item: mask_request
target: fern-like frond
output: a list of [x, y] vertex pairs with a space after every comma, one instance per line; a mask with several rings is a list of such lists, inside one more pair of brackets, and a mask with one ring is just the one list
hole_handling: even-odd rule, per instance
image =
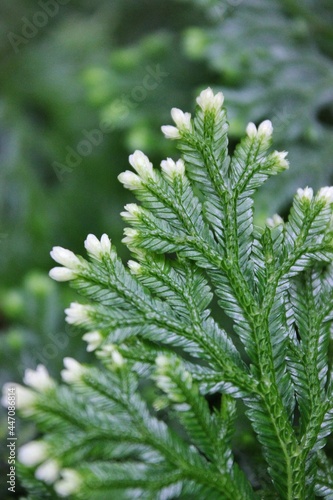
[[[330, 331], [333, 318], [333, 237], [332, 220], [333, 188], [325, 187], [314, 194], [311, 188], [298, 189], [287, 221], [274, 214], [262, 228], [253, 224], [254, 194], [269, 177], [289, 168], [285, 152], [270, 152], [272, 125], [267, 119], [257, 127], [251, 122], [231, 158], [228, 152], [227, 121], [222, 94], [208, 89], [199, 94], [195, 117], [174, 107], [171, 114], [176, 126], [161, 127], [167, 138], [177, 139], [182, 158], [176, 161], [169, 158], [161, 162], [161, 169], [154, 167], [145, 154], [137, 150], [129, 159], [134, 170], [121, 173], [118, 179], [135, 194], [140, 204], [128, 203], [121, 215], [128, 225], [123, 241], [134, 256], [125, 267], [108, 237], [88, 235], [85, 245], [89, 260], [56, 246], [50, 254], [62, 267], [51, 269], [50, 276], [59, 281], [70, 281], [88, 304], [73, 303], [66, 311], [68, 323], [83, 328], [89, 351], [95, 350], [103, 369], [82, 365], [67, 357], [62, 377], [67, 385], [58, 386], [43, 367], [27, 372], [24, 382], [34, 390], [21, 387], [18, 401], [24, 415], [31, 418], [46, 437], [30, 446], [35, 455], [32, 462], [27, 459], [29, 448], [20, 452], [22, 474], [30, 490], [37, 495], [72, 494], [84, 499], [206, 500], [272, 498], [291, 500], [313, 499], [315, 495], [332, 498], [332, 468], [323, 452], [333, 428], [333, 370], [330, 358]], [[236, 398], [241, 399], [261, 450], [268, 474], [263, 479], [243, 468], [246, 445], [234, 457], [233, 446], [237, 412]], [[233, 325], [222, 329], [216, 309], [218, 303]]]

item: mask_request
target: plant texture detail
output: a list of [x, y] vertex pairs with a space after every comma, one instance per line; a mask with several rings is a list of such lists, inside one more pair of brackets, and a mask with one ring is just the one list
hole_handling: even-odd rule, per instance
[[[122, 215], [127, 225], [124, 240], [133, 256], [125, 267], [107, 235], [88, 235], [85, 244], [88, 260], [58, 246], [50, 254], [59, 265], [49, 272], [56, 281], [69, 281], [84, 298], [83, 303], [72, 303], [66, 311], [66, 322], [84, 330], [83, 339], [100, 360], [99, 365], [84, 365], [71, 358], [64, 358], [63, 385], [58, 385], [42, 365], [25, 373], [25, 387], [16, 384], [17, 406], [24, 418], [33, 420], [43, 437], [19, 448], [20, 475], [32, 498], [125, 499], [163, 500], [181, 498], [190, 500], [311, 499], [318, 497], [333, 499], [333, 467], [325, 451], [326, 441], [333, 429], [332, 369], [329, 357], [330, 331], [333, 314], [333, 232], [332, 219], [333, 187], [323, 187], [316, 195], [309, 186], [296, 192], [288, 220], [274, 214], [262, 228], [253, 225], [254, 193], [269, 177], [289, 168], [285, 152], [270, 151], [273, 128], [269, 119], [257, 126], [249, 122], [244, 136], [231, 157], [228, 153], [228, 127], [222, 92], [214, 93], [209, 87], [199, 95], [194, 117], [174, 107], [171, 113], [174, 124], [161, 127], [165, 137], [176, 141], [182, 158], [162, 160], [160, 168], [155, 168], [145, 154], [138, 150], [128, 158], [133, 169], [119, 175], [120, 182], [133, 192], [140, 204], [128, 203]], [[233, 444], [238, 415], [243, 410], [253, 431], [253, 454], [250, 446], [240, 454]], [[224, 330], [216, 302], [229, 319]]]

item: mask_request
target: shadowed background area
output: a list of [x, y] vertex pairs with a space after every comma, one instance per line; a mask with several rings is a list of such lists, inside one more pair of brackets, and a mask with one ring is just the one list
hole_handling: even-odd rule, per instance
[[[290, 170], [277, 178], [270, 180], [257, 201], [256, 219], [258, 224], [277, 211], [283, 215], [288, 211], [292, 195], [297, 187], [316, 187], [333, 184], [333, 9], [330, 0], [306, 0], [301, 3], [293, 0], [231, 0], [227, 1], [205, 0], [95, 0], [13, 0], [1, 4], [0, 35], [0, 318], [0, 382], [21, 380], [25, 369], [43, 363], [56, 378], [65, 355], [88, 359], [80, 335], [65, 325], [63, 310], [76, 295], [67, 286], [54, 284], [46, 274], [53, 265], [48, 253], [55, 244], [83, 254], [83, 241], [90, 231], [98, 236], [106, 232], [121, 250], [122, 224], [119, 214], [124, 204], [132, 199], [117, 181], [117, 175], [128, 167], [128, 155], [135, 149], [142, 149], [157, 166], [166, 155], [177, 159], [175, 144], [162, 138], [159, 126], [171, 123], [170, 110], [173, 105], [189, 112], [197, 92], [209, 85], [224, 92], [229, 112], [231, 149], [243, 134], [248, 121], [273, 120], [275, 149], [289, 150]], [[3, 411], [0, 426], [0, 438], [6, 438], [7, 421]], [[33, 436], [33, 429], [26, 428], [19, 433], [21, 443]], [[2, 454], [1, 478], [6, 474], [6, 453]], [[6, 499], [7, 489], [4, 481], [0, 496]], [[125, 259], [129, 256], [123, 248], [122, 254]]]

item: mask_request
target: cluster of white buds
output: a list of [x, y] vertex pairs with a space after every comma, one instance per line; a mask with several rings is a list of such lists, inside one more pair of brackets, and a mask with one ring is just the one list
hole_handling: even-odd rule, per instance
[[30, 414], [38, 398], [38, 393], [44, 393], [55, 387], [55, 382], [49, 375], [47, 369], [42, 365], [38, 365], [36, 370], [26, 369], [23, 380], [25, 384], [35, 390], [31, 390], [17, 383], [6, 383], [3, 387], [3, 392], [1, 404], [7, 408], [10, 404], [8, 400], [8, 394], [12, 395], [14, 388], [15, 390], [15, 407], [20, 410], [26, 415]]
[[125, 236], [122, 240], [122, 242], [128, 246], [132, 246], [133, 244], [135, 245], [137, 237], [139, 236], [139, 231], [135, 229], [131, 228], [125, 228], [124, 231]]
[[[60, 465], [56, 460], [49, 458], [49, 452], [47, 444], [41, 441], [32, 441], [22, 446], [18, 452], [18, 460], [24, 465], [28, 467], [34, 467], [39, 464], [42, 464], [35, 470], [35, 476], [38, 480], [43, 481], [48, 484], [54, 484], [54, 488], [58, 495], [64, 497], [77, 492], [82, 482], [80, 475], [75, 471], [71, 469], [60, 469]], [[58, 479], [60, 475], [62, 479]]]
[[[42, 441], [31, 441], [19, 449], [18, 456], [19, 461], [23, 464], [30, 467], [34, 467], [41, 463], [35, 472], [35, 477], [49, 484], [53, 483], [57, 478], [59, 474], [59, 465], [57, 461], [49, 457], [49, 452], [47, 444]], [[36, 370], [28, 369], [25, 370], [24, 380], [25, 384], [31, 387], [41, 393], [45, 393], [55, 387], [55, 382], [49, 375], [47, 369], [42, 365], [38, 365]], [[23, 410], [28, 415], [37, 399], [37, 392], [32, 391], [23, 387], [19, 386], [17, 397], [18, 403], [17, 407]]]
[[119, 174], [118, 179], [124, 186], [125, 188], [130, 190], [134, 190], [138, 189], [142, 187], [142, 183], [140, 177], [132, 171], [126, 170], [126, 171]]
[[317, 195], [318, 200], [322, 200], [326, 202], [328, 204], [332, 204], [333, 202], [333, 187], [324, 187], [320, 189]]
[[136, 150], [133, 154], [129, 156], [129, 162], [134, 169], [136, 170], [137, 174], [133, 172], [128, 170], [122, 173], [118, 176], [118, 180], [123, 184], [126, 189], [135, 190], [141, 188], [144, 182], [150, 179], [155, 179], [156, 175], [154, 171], [153, 166], [146, 155], [142, 151]]
[[277, 214], [274, 214], [272, 217], [267, 219], [266, 222], [267, 226], [271, 228], [274, 228], [284, 223], [283, 219]]
[[[328, 186], [321, 188], [318, 192], [315, 198], [315, 201], [320, 201], [325, 203], [326, 204], [332, 204], [333, 202], [333, 187], [329, 187]], [[298, 197], [306, 200], [311, 201], [312, 200], [314, 195], [313, 190], [312, 188], [307, 187], [303, 189], [299, 188], [297, 192]]]
[[305, 189], [300, 188], [297, 190], [297, 194], [299, 198], [304, 200], [311, 201], [313, 198], [313, 189], [308, 187], [304, 188]]
[[[71, 251], [59, 246], [55, 246], [50, 253], [51, 257], [58, 263], [65, 267], [55, 267], [50, 270], [49, 275], [51, 278], [57, 281], [68, 281], [76, 278], [80, 272], [88, 264], [77, 256]], [[101, 261], [104, 255], [109, 255], [111, 251], [111, 242], [109, 238], [106, 234], [103, 234], [100, 240], [93, 234], [89, 234], [84, 243], [86, 250], [90, 256]]]
[[60, 468], [58, 462], [50, 457], [49, 453], [50, 453], [48, 445], [42, 441], [32, 441], [19, 448], [18, 453], [18, 460], [24, 465], [28, 467], [34, 467], [39, 465], [35, 472], [35, 477], [39, 480], [43, 481], [49, 484], [53, 483], [59, 476]]
[[142, 265], [139, 263], [133, 260], [129, 260], [127, 264], [132, 274], [137, 275], [139, 275], [142, 271]]
[[36, 402], [38, 398], [36, 392], [29, 389], [17, 383], [8, 382], [4, 384], [2, 390], [2, 397], [1, 402], [2, 406], [6, 407], [11, 406], [11, 402], [9, 400], [9, 395], [13, 396], [12, 395], [14, 389], [15, 399], [15, 405], [16, 409], [21, 410], [23, 414], [27, 416], [31, 413]]
[[84, 265], [82, 261], [71, 251], [59, 246], [55, 246], [50, 253], [51, 257], [58, 263], [65, 267], [55, 267], [50, 270], [49, 275], [51, 278], [57, 281], [68, 281], [76, 278], [79, 271]]
[[146, 155], [140, 150], [136, 150], [134, 153], [129, 156], [129, 162], [139, 175], [142, 180], [147, 180], [150, 178], [154, 178], [154, 173], [153, 166]]
[[124, 365], [125, 361], [123, 357], [115, 345], [111, 344], [110, 344], [103, 346], [101, 350], [98, 353], [99, 357], [107, 361], [110, 359], [114, 368], [120, 368]]
[[200, 94], [196, 99], [197, 103], [204, 112], [212, 112], [216, 113], [219, 112], [222, 107], [224, 100], [224, 96], [222, 92], [218, 92], [215, 96], [210, 86], [207, 89], [203, 90]]
[[171, 180], [171, 181], [177, 176], [179, 176], [184, 177], [185, 171], [185, 167], [184, 163], [182, 159], [180, 159], [176, 162], [170, 158], [166, 158], [168, 159], [162, 161], [161, 164], [162, 171], [164, 175], [165, 178]]
[[93, 332], [88, 332], [83, 335], [83, 340], [87, 342], [87, 352], [91, 352], [97, 349], [102, 343], [104, 339], [102, 335], [99, 331], [91, 331]]
[[125, 220], [131, 222], [137, 222], [139, 219], [141, 213], [142, 215], [142, 208], [137, 205], [138, 204], [133, 203], [129, 203], [124, 206], [124, 207], [126, 211], [121, 212], [120, 214], [123, 218]]
[[192, 132], [191, 114], [183, 111], [178, 108], [172, 108], [171, 112], [171, 116], [176, 126], [166, 125], [161, 127], [161, 129], [166, 138], [173, 139], [178, 139], [181, 137], [181, 133], [188, 132]]
[[278, 152], [280, 151], [274, 151], [270, 156], [271, 158], [279, 168], [279, 169], [284, 170], [289, 168], [289, 162], [286, 158], [288, 154], [289, 153], [284, 151]]
[[49, 459], [43, 463], [36, 469], [35, 473], [35, 477], [40, 480], [46, 482], [47, 484], [51, 484], [54, 483], [59, 476], [60, 468], [59, 464], [56, 460], [52, 459]]
[[111, 251], [111, 241], [107, 234], [104, 233], [99, 241], [95, 235], [91, 234], [88, 235], [84, 243], [84, 245], [89, 255], [98, 260], [101, 260], [105, 256], [109, 256]]
[[273, 132], [273, 128], [272, 124], [270, 120], [264, 120], [259, 126], [257, 130], [257, 128], [253, 122], [251, 122], [247, 125], [246, 132], [249, 137], [252, 138], [264, 139], [269, 140], [271, 137]]
[[[36, 370], [28, 369], [25, 371], [24, 382], [35, 390], [31, 390], [17, 384], [13, 384], [9, 383], [4, 385], [2, 403], [5, 406], [9, 406], [8, 398], [8, 394], [12, 394], [13, 386], [15, 389], [15, 398], [16, 408], [21, 410], [26, 416], [30, 415], [38, 398], [38, 393], [47, 393], [47, 391], [55, 387], [55, 382], [49, 375], [47, 369], [42, 365], [38, 365]], [[50, 452], [48, 444], [42, 441], [32, 441], [19, 448], [18, 453], [18, 460], [24, 465], [28, 467], [34, 467], [38, 466], [35, 471], [35, 476], [38, 480], [43, 481], [48, 484], [52, 484], [59, 478], [60, 468], [58, 461], [50, 457]], [[83, 366], [75, 360], [71, 358], [65, 358], [64, 362], [66, 369], [61, 372], [63, 380], [69, 383], [77, 382], [81, 377], [85, 370]], [[59, 480], [60, 488], [59, 492], [56, 490], [60, 496], [66, 496], [73, 491], [77, 490], [78, 485], [75, 481], [75, 490], [68, 486], [68, 494], [66, 488], [64, 488], [64, 494], [60, 495], [63, 480]]]
[[55, 383], [53, 379], [49, 375], [48, 371], [44, 365], [39, 364], [35, 370], [30, 369], [26, 369], [23, 380], [25, 384], [40, 392], [44, 392], [55, 387]]
[[49, 456], [48, 452], [48, 448], [46, 443], [42, 441], [32, 441], [20, 447], [18, 451], [18, 460], [24, 465], [29, 467], [33, 467], [42, 462]]
[[60, 497], [67, 497], [76, 494], [80, 488], [82, 481], [81, 475], [76, 471], [72, 469], [67, 468], [60, 471], [61, 479], [54, 484], [54, 489]]
[[[166, 125], [161, 127], [161, 129], [166, 138], [171, 139], [177, 139], [181, 138], [183, 134], [189, 132], [190, 134], [193, 130], [193, 126], [191, 120], [191, 114], [183, 111], [177, 108], [172, 108], [171, 113], [172, 118], [176, 126]], [[209, 87], [202, 91], [196, 101], [204, 113], [212, 112], [216, 114], [221, 110], [224, 101], [224, 97], [222, 91], [214, 94], [211, 88]]]
[[70, 303], [70, 307], [65, 309], [66, 317], [66, 323], [73, 324], [79, 326], [83, 326], [90, 322], [90, 314], [93, 310], [92, 306], [82, 304], [75, 302]]
[[[329, 187], [327, 186], [320, 189], [317, 194], [314, 201], [317, 202], [323, 202], [326, 204], [332, 204], [333, 202], [333, 187]], [[298, 197], [309, 202], [313, 199], [314, 195], [313, 189], [309, 187], [303, 188], [305, 189], [299, 188], [297, 192]]]
[[61, 376], [64, 382], [71, 384], [80, 381], [82, 376], [85, 372], [86, 370], [83, 365], [82, 365], [77, 361], [73, 358], [69, 357], [65, 357], [63, 361], [65, 368], [65, 369], [61, 371]]

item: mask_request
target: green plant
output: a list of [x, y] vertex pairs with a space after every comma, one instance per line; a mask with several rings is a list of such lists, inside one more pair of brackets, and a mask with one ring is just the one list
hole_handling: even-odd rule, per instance
[[183, 44], [187, 57], [206, 64], [211, 71], [211, 79], [216, 85], [223, 86], [228, 105], [231, 137], [238, 139], [242, 134], [243, 124], [250, 120], [261, 122], [262, 118], [270, 115], [274, 128], [274, 141], [277, 148], [282, 147], [288, 150], [293, 167], [285, 176], [279, 176], [259, 191], [256, 202], [263, 212], [270, 210], [287, 212], [293, 194], [301, 182], [317, 188], [332, 181], [331, 172], [333, 116], [332, 112], [333, 48], [332, 10], [330, 2], [323, 0], [298, 2], [294, 0], [232, 0], [223, 2], [219, 0], [187, 0], [188, 5], [198, 4], [204, 17], [211, 22], [206, 26], [195, 24], [184, 32]]
[[[72, 303], [66, 311], [68, 323], [82, 327], [86, 332], [83, 338], [102, 361], [101, 369], [65, 357], [62, 377], [66, 385], [57, 385], [42, 365], [26, 372], [25, 382], [30, 388], [9, 384], [4, 389], [5, 403], [11, 386], [22, 415], [33, 420], [44, 436], [40, 441], [29, 443], [19, 450], [20, 473], [33, 498], [47, 498], [55, 495], [94, 499], [124, 498], [165, 499], [241, 499], [262, 498], [309, 499], [318, 496], [333, 498], [333, 468], [323, 449], [333, 426], [332, 376], [328, 353], [330, 323], [333, 318], [332, 225], [333, 188], [324, 187], [315, 195], [310, 187], [298, 190], [287, 222], [275, 214], [263, 228], [253, 225], [253, 194], [267, 178], [288, 168], [285, 152], [269, 151], [273, 126], [268, 119], [257, 127], [252, 122], [230, 159], [227, 148], [227, 123], [222, 94], [207, 89], [200, 94], [195, 117], [173, 107], [172, 116], [176, 126], [161, 127], [167, 138], [177, 139], [182, 158], [176, 162], [169, 158], [161, 163], [161, 171], [153, 168], [147, 157], [138, 150], [129, 159], [137, 173], [126, 171], [118, 179], [136, 194], [142, 205], [128, 204], [122, 216], [130, 225], [123, 240], [136, 258], [123, 265], [108, 237], [88, 236], [85, 243], [90, 261], [58, 246], [50, 254], [62, 266], [51, 269], [50, 276], [59, 281], [69, 281], [87, 300], [87, 304]], [[234, 458], [233, 438], [239, 406], [236, 399], [243, 401], [263, 456], [248, 477]], [[209, 308], [214, 293], [222, 310], [232, 319], [234, 333], [223, 330]], [[207, 394], [215, 394], [215, 404], [209, 404]], [[247, 459], [250, 464], [253, 453], [249, 447]], [[263, 477], [262, 468], [267, 467], [269, 477]]]

